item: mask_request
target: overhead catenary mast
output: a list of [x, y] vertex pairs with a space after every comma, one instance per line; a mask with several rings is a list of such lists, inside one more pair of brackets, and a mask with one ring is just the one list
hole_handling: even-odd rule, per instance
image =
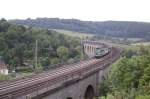
[[36, 40], [35, 53], [35, 67], [33, 68], [36, 68], [38, 63], [38, 40]]
[[81, 40], [81, 58], [84, 59], [84, 43], [83, 45], [84, 41], [84, 37], [82, 35]]

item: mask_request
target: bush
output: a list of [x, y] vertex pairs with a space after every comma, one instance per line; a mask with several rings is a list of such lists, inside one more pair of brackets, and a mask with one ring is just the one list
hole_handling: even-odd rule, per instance
[[27, 73], [33, 72], [33, 69], [29, 68], [21, 68], [17, 70], [16, 71], [16, 72]]
[[135, 98], [136, 99], [150, 99], [150, 95], [143, 95], [145, 96], [140, 95]]
[[4, 75], [0, 74], [0, 81], [9, 80], [10, 78], [10, 76], [8, 75]]

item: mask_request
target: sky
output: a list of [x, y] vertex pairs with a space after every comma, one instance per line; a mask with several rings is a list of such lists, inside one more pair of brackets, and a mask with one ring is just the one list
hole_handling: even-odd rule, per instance
[[150, 22], [150, 0], [0, 0], [0, 18], [11, 19], [22, 19], [31, 18], [33, 19], [41, 17], [54, 18], [59, 17], [57, 18], [72, 19], [78, 19], [88, 21], [105, 21], [109, 20], [122, 21], [139, 21]]

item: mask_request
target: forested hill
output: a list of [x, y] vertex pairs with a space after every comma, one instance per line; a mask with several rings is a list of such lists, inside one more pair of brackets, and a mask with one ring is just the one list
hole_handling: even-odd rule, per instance
[[0, 23], [0, 57], [2, 57], [5, 62], [9, 65], [9, 69], [11, 70], [24, 65], [24, 63], [28, 63], [29, 64], [34, 65], [35, 49], [35, 42], [38, 41], [38, 48], [37, 46], [38, 52], [38, 66], [43, 68], [48, 67], [48, 68], [55, 65], [55, 64], [62, 63], [72, 63], [81, 59], [83, 56], [81, 52], [81, 48], [79, 39], [61, 34], [51, 30], [35, 28], [18, 25], [11, 24], [5, 20], [1, 18]]
[[17, 20], [10, 20], [10, 22], [19, 24], [32, 26], [45, 28], [50, 29], [64, 29], [74, 31], [89, 33], [92, 33], [100, 35], [107, 35], [117, 37], [127, 37], [146, 38], [150, 38], [150, 23], [142, 22], [137, 22], [119, 21], [110, 21], [98, 22], [86, 21], [82, 21], [75, 19], [68, 19], [50, 18], [38, 18], [36, 19]]

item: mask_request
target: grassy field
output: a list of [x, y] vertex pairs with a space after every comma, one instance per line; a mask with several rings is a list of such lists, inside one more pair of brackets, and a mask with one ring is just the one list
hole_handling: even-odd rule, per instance
[[110, 37], [113, 39], [117, 39], [123, 41], [126, 39], [126, 41], [132, 42], [136, 42], [144, 40], [141, 38], [130, 38], [118, 37]]
[[55, 31], [56, 31], [63, 34], [70, 36], [84, 38], [89, 37], [89, 38], [94, 36], [96, 36], [92, 34], [82, 33], [77, 32], [73, 31], [63, 30], [55, 29]]
[[111, 42], [110, 40], [99, 40], [99, 42], [107, 44], [112, 46], [117, 47], [124, 49], [134, 49], [132, 50], [136, 49], [135, 50], [139, 47], [135, 46], [128, 44], [129, 45], [125, 44], [122, 44], [118, 42], [118, 43]]
[[[111, 42], [111, 40], [105, 40], [107, 39], [103, 40], [99, 40], [99, 42], [105, 43], [109, 45], [119, 47], [123, 49], [131, 49], [135, 50], [133, 49], [137, 50], [139, 47], [136, 45], [142, 45], [140, 44], [145, 45], [150, 45], [150, 42], [145, 42], [137, 43], [127, 44], [129, 45], [125, 44], [122, 44], [118, 42], [118, 43]], [[96, 36], [92, 34], [80, 33], [78, 32], [65, 30], [55, 29], [55, 31], [56, 31], [63, 34], [70, 36], [83, 38], [84, 36], [84, 38], [88, 37], [88, 38]], [[136, 42], [141, 40], [143, 39], [137, 38], [128, 38], [127, 40], [134, 42]], [[122, 38], [116, 38], [119, 39], [124, 39]]]
[[148, 46], [150, 45], [150, 42], [139, 42], [141, 43], [137, 43], [131, 44], [137, 46], [141, 45]]

